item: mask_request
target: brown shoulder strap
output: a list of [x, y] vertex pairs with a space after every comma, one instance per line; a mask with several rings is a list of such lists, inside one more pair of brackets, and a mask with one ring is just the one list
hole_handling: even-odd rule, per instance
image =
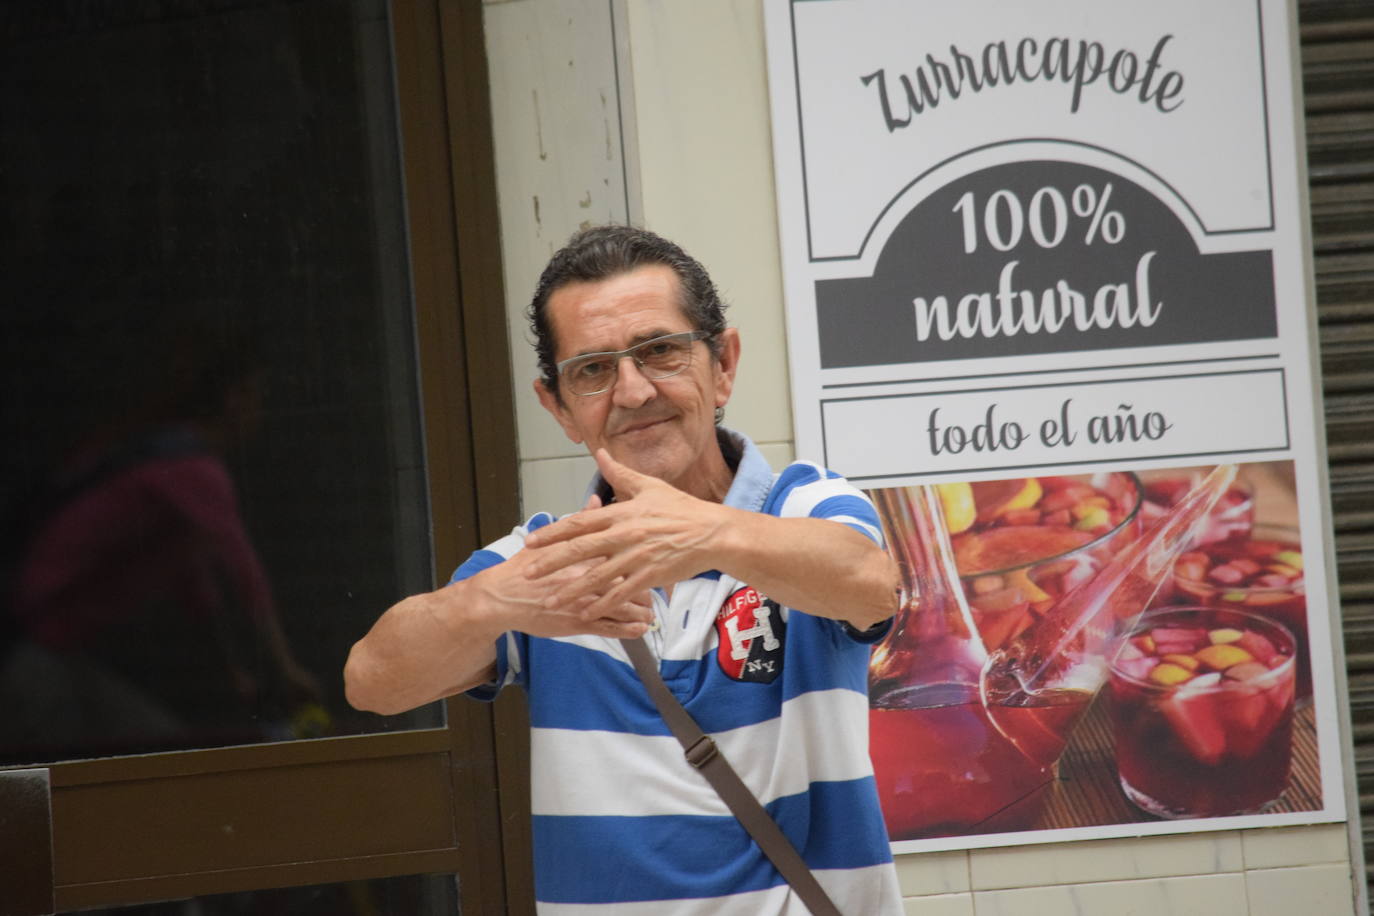
[[787, 837], [719, 751], [713, 739], [703, 731], [663, 682], [657, 663], [642, 638], [622, 640], [634, 668], [673, 734], [682, 746], [687, 761], [704, 776], [769, 859], [815, 916], [842, 916]]

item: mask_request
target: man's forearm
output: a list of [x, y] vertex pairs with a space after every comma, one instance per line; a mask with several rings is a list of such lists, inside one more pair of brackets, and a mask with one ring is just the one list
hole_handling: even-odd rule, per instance
[[783, 604], [814, 615], [843, 620], [862, 630], [895, 614], [899, 582], [896, 566], [887, 553], [858, 531], [837, 522], [814, 518], [780, 518], [727, 508], [732, 515], [721, 541], [717, 567]]
[[501, 634], [512, 630], [546, 638], [590, 634], [619, 639], [641, 636], [653, 620], [647, 591], [630, 597], [604, 610], [590, 608], [587, 602], [550, 605], [550, 598], [562, 585], [583, 575], [589, 564], [580, 563], [564, 566], [545, 576], [530, 576], [529, 569], [538, 551], [522, 550], [513, 557], [436, 591], [407, 598], [384, 613], [369, 633], [354, 646], [344, 670], [348, 700], [355, 707], [392, 715], [489, 681], [494, 675], [496, 643]]
[[500, 633], [482, 623], [475, 604], [477, 597], [471, 580], [464, 580], [435, 591], [406, 598], [384, 613], [367, 635], [352, 647], [344, 671], [346, 695], [351, 706], [388, 715], [403, 712], [488, 681], [495, 671], [495, 640]]

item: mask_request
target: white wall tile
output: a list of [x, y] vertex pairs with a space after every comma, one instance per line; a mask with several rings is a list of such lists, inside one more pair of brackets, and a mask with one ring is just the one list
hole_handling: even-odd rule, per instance
[[1032, 887], [1008, 890], [974, 892], [975, 916], [1247, 916], [1246, 890], [1243, 876], [1236, 874], [1198, 876], [1084, 884], [1069, 886]]
[[794, 459], [794, 450], [791, 442], [755, 442], [756, 445], [763, 456], [775, 471], [779, 471], [791, 463]]
[[1280, 827], [1241, 831], [1245, 868], [1252, 869], [1331, 863], [1349, 864], [1350, 860], [1347, 830], [1345, 823], [1296, 827]]
[[1348, 865], [1318, 865], [1292, 868], [1266, 869], [1247, 872], [1245, 876], [1250, 902], [1249, 916], [1339, 916], [1355, 913], [1354, 890]]
[[1238, 833], [1224, 832], [1130, 839], [1121, 839], [971, 850], [969, 854], [972, 885], [974, 889], [1025, 887], [1178, 875], [1193, 875], [1238, 871], [1244, 866]]
[[897, 856], [895, 861], [901, 892], [905, 896], [940, 895], [971, 890], [967, 851], [958, 851], [923, 853]]
[[580, 457], [545, 459], [522, 462], [520, 467], [522, 520], [539, 511], [547, 511], [557, 516], [577, 510], [582, 506], [586, 488], [596, 471], [595, 461], [584, 452]]
[[966, 893], [904, 899], [903, 903], [905, 916], [976, 916], [972, 895]]

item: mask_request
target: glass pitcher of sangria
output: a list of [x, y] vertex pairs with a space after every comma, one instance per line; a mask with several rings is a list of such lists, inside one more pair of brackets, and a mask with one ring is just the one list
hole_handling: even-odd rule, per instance
[[1054, 780], [1054, 768], [1076, 724], [1107, 677], [1108, 664], [1124, 633], [1145, 609], [1179, 553], [1234, 479], [1235, 467], [1218, 468], [1144, 532], [1118, 548], [1094, 573], [1036, 616], [1031, 624], [990, 652], [980, 635], [961, 583], [937, 487], [919, 486], [870, 491], [903, 578], [903, 602], [890, 633], [875, 649], [870, 665], [870, 751], [889, 836], [895, 840], [1028, 829], [1042, 810]]

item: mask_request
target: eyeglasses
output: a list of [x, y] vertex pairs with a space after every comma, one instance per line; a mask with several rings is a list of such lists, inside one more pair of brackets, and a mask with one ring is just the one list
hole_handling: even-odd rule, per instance
[[648, 379], [657, 380], [674, 376], [686, 370], [692, 364], [693, 342], [714, 336], [710, 331], [696, 330], [665, 335], [650, 339], [623, 350], [583, 354], [557, 363], [556, 368], [561, 386], [575, 395], [588, 396], [604, 393], [616, 383], [620, 361], [627, 357], [633, 359], [638, 370]]

